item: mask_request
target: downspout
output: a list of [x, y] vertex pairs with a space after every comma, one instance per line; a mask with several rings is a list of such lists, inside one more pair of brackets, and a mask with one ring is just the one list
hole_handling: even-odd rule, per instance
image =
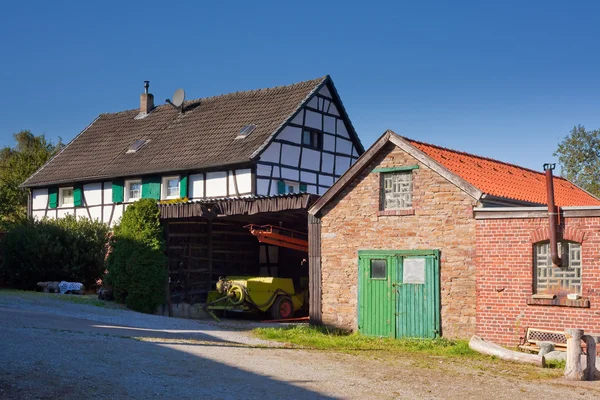
[[548, 217], [550, 236], [550, 246], [552, 263], [559, 268], [562, 264], [562, 261], [558, 254], [557, 237], [557, 220], [558, 214], [554, 199], [553, 176], [552, 170], [555, 168], [555, 164], [544, 164], [543, 166], [546, 177], [547, 194], [548, 212]]

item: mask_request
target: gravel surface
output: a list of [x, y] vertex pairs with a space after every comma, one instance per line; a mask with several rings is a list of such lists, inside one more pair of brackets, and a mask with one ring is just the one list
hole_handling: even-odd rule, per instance
[[321, 399], [339, 398], [356, 399], [476, 399], [493, 397], [497, 399], [562, 398], [591, 399], [600, 397], [600, 382], [583, 382], [571, 384], [561, 379], [549, 381], [524, 381], [499, 371], [482, 368], [465, 360], [457, 361], [426, 359], [412, 356], [394, 358], [316, 351], [281, 348], [253, 337], [247, 332], [254, 324], [233, 322], [218, 326], [212, 323], [167, 318], [65, 302], [49, 296], [23, 295], [0, 290], [0, 399], [79, 399], [94, 398], [127, 399], [169, 398], [178, 399]]

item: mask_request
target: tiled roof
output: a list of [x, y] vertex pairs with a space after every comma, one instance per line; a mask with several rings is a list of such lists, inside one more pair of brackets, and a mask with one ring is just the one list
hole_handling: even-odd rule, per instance
[[[198, 169], [249, 162], [253, 153], [261, 148], [271, 137], [299, 108], [305, 100], [323, 84], [329, 81], [329, 76], [285, 86], [227, 94], [219, 96], [186, 101], [183, 115], [169, 105], [159, 105], [144, 118], [136, 119], [139, 109], [101, 115], [69, 144], [66, 148], [26, 181], [23, 186], [37, 186], [68, 182], [113, 178], [165, 172]], [[236, 139], [240, 130], [247, 124], [254, 124], [258, 127], [245, 139]], [[126, 154], [128, 148], [138, 139], [150, 140], [137, 153]]]
[[[533, 203], [547, 204], [545, 174], [543, 173], [492, 159], [429, 144], [410, 139], [403, 138], [453, 173], [471, 184], [486, 194]], [[557, 206], [577, 206], [600, 205], [600, 200], [563, 178], [555, 176], [554, 181], [555, 201]]]

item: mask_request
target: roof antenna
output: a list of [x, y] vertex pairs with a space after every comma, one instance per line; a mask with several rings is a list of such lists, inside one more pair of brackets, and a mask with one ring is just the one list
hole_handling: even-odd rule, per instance
[[172, 97], [172, 102], [170, 99], [166, 99], [166, 102], [182, 113], [184, 112], [185, 93], [183, 89], [179, 88], [180, 89], [177, 89]]

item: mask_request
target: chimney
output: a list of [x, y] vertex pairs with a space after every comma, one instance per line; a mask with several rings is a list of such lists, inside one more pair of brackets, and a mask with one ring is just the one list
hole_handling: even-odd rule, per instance
[[149, 81], [144, 81], [144, 93], [140, 95], [140, 114], [146, 114], [150, 112], [154, 107], [154, 96], [148, 92], [149, 88]]

